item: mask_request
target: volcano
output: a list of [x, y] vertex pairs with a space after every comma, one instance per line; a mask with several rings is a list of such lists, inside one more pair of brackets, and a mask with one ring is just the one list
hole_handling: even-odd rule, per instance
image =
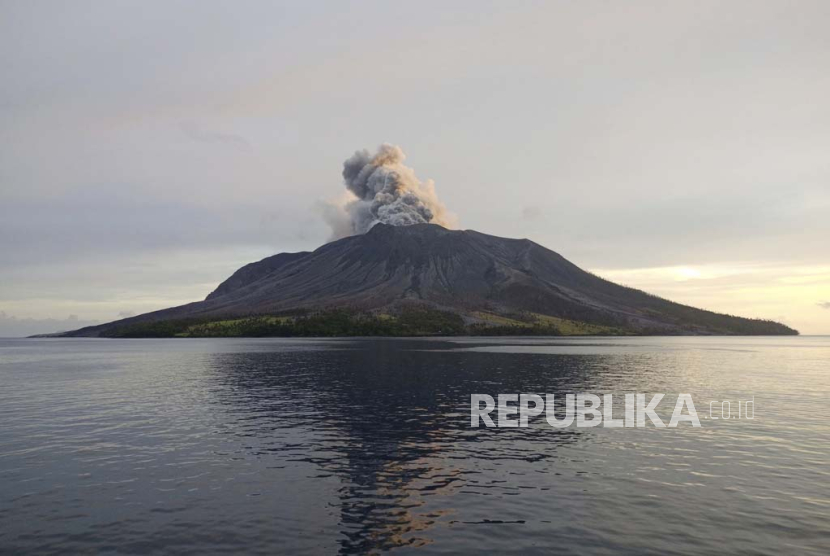
[[312, 252], [281, 253], [244, 266], [219, 285], [205, 300], [62, 334], [66, 336], [117, 336], [126, 330], [141, 330], [141, 324], [182, 323], [178, 330], [188, 330], [188, 323], [210, 323], [269, 316], [285, 319], [337, 311], [390, 319], [413, 307], [450, 315], [479, 331], [532, 330], [542, 322], [550, 329], [574, 333], [701, 335], [769, 335], [798, 334], [795, 330], [775, 322], [725, 315], [678, 304], [633, 288], [621, 286], [582, 270], [557, 253], [527, 239], [508, 239], [468, 230], [450, 230], [435, 224], [400, 226], [377, 224], [364, 234], [333, 241]]

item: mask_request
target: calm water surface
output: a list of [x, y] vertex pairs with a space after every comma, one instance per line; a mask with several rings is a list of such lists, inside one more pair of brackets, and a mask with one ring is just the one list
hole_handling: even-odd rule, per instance
[[[0, 340], [0, 553], [239, 554], [493, 553], [512, 554], [829, 554], [830, 543], [830, 337], [789, 338], [633, 338], [405, 340], [57, 340]], [[624, 393], [666, 392], [672, 406], [677, 393], [691, 393], [703, 418], [710, 400], [755, 400], [755, 420], [702, 420], [702, 427], [554, 430], [538, 420], [528, 429], [469, 428], [470, 393]]]

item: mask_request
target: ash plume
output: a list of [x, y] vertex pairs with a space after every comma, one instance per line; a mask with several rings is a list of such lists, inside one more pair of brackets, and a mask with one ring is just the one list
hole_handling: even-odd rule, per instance
[[454, 219], [437, 197], [433, 180], [419, 181], [412, 169], [404, 165], [405, 155], [400, 147], [383, 143], [374, 155], [365, 149], [358, 151], [344, 162], [342, 175], [349, 193], [338, 202], [324, 206], [323, 216], [332, 228], [333, 239], [365, 233], [377, 223], [401, 226], [423, 223], [434, 223], [448, 227], [452, 226]]

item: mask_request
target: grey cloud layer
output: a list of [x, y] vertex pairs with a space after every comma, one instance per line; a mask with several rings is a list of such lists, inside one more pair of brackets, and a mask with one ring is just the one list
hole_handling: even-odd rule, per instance
[[227, 145], [236, 149], [250, 152], [252, 148], [251, 144], [243, 137], [239, 135], [228, 133], [207, 130], [195, 122], [191, 121], [184, 121], [180, 123], [181, 129], [188, 137], [197, 142]]

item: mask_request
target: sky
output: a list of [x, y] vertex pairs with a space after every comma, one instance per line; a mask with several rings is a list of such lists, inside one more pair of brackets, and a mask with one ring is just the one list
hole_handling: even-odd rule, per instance
[[332, 237], [320, 207], [343, 194], [342, 163], [359, 149], [399, 144], [420, 179], [433, 179], [439, 199], [457, 216], [458, 227], [508, 237], [526, 237], [607, 278], [684, 303], [726, 313], [779, 320], [807, 334], [830, 334], [830, 1], [563, 2], [234, 2], [0, 1], [0, 337], [73, 328], [201, 299], [238, 267], [277, 252], [315, 249]]

